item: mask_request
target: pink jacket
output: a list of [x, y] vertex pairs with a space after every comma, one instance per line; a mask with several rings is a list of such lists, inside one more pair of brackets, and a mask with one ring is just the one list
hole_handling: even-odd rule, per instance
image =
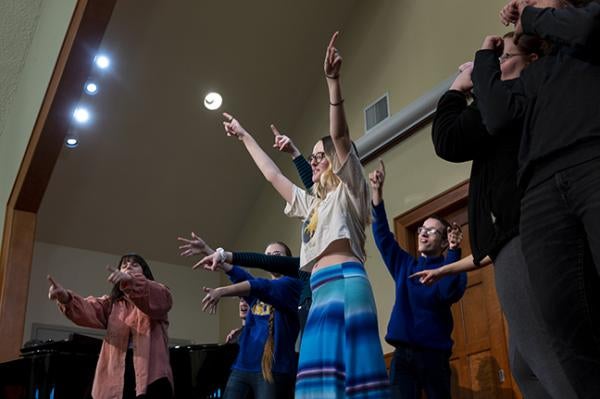
[[93, 399], [121, 399], [123, 394], [124, 380], [125, 358], [130, 336], [133, 349], [133, 358], [136, 380], [136, 395], [144, 394], [149, 384], [161, 378], [167, 377], [173, 387], [173, 379], [169, 359], [167, 328], [169, 324], [167, 315], [172, 305], [172, 298], [168, 288], [157, 282], [146, 279], [142, 274], [135, 274], [133, 282], [119, 286], [126, 295], [112, 304], [109, 296], [84, 298], [70, 291], [72, 300], [65, 304], [58, 304], [61, 311], [72, 321], [81, 326], [94, 328], [107, 329], [97, 365], [92, 392]]

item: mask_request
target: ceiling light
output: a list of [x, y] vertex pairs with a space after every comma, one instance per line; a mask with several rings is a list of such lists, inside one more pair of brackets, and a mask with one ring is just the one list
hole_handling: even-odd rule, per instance
[[73, 116], [76, 121], [80, 123], [85, 123], [89, 120], [90, 116], [89, 111], [85, 108], [81, 107], [77, 107], [73, 112]]
[[215, 110], [219, 109], [222, 104], [222, 98], [220, 94], [215, 92], [212, 92], [207, 94], [204, 100], [204, 105], [207, 109], [211, 110]]
[[93, 82], [87, 82], [85, 86], [85, 92], [90, 95], [94, 95], [97, 94], [98, 88], [97, 84]]
[[66, 147], [70, 148], [74, 148], [78, 146], [78, 140], [74, 138], [69, 138], [65, 140]]
[[97, 66], [102, 69], [105, 69], [109, 67], [110, 65], [110, 60], [107, 56], [103, 55], [97, 55], [94, 61]]

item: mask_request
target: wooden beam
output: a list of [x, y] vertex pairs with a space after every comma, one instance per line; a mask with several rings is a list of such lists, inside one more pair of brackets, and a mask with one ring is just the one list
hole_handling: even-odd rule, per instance
[[94, 55], [99, 47], [117, 0], [78, 0], [39, 112], [7, 205], [3, 239], [0, 256], [0, 343], [0, 362], [17, 358], [22, 343], [35, 237], [36, 216], [69, 127], [73, 108], [81, 96], [83, 86], [93, 65]]

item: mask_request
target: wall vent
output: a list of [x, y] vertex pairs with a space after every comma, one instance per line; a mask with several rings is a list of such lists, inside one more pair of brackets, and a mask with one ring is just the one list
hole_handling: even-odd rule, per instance
[[389, 108], [388, 93], [385, 93], [382, 97], [378, 99], [373, 103], [367, 106], [364, 111], [365, 119], [365, 133], [367, 133], [374, 127], [389, 117]]

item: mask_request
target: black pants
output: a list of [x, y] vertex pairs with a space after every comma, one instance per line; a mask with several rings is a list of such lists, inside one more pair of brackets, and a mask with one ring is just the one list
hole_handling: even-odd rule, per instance
[[551, 336], [551, 343], [570, 382], [580, 398], [600, 398], [600, 195], [600, 157], [562, 171], [538, 185], [527, 190], [522, 201], [521, 212], [521, 232], [522, 248], [529, 272], [533, 299], [539, 308], [542, 320]]
[[439, 350], [398, 345], [395, 349], [390, 368], [390, 381], [392, 394], [392, 398], [413, 399], [418, 399], [422, 397], [421, 393], [424, 391], [428, 399], [451, 399], [451, 373], [449, 361], [451, 353], [450, 351]]
[[173, 396], [171, 384], [167, 378], [158, 379], [147, 386], [147, 390], [145, 395], [136, 396], [136, 386], [135, 373], [133, 363], [133, 355], [132, 350], [127, 350], [126, 361], [124, 384], [123, 399], [169, 399]]

